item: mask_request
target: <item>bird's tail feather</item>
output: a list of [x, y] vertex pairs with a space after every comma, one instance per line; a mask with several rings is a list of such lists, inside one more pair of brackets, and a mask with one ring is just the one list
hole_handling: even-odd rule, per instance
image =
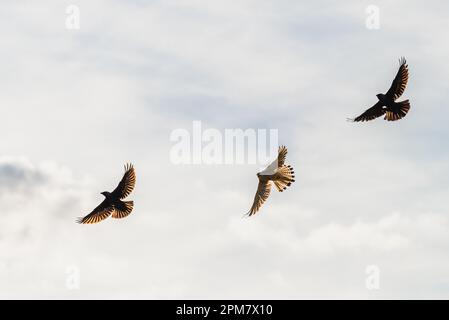
[[394, 121], [402, 119], [408, 112], [410, 108], [410, 105], [409, 100], [405, 100], [394, 104], [396, 109], [394, 112], [390, 111], [387, 111], [385, 115], [384, 119], [388, 121]]
[[112, 215], [112, 218], [120, 219], [126, 217], [132, 212], [134, 203], [133, 201], [119, 201], [114, 207], [114, 211]]
[[291, 185], [291, 183], [295, 182], [295, 177], [293, 168], [289, 165], [285, 165], [280, 168], [279, 168], [277, 173], [280, 175], [280, 178], [273, 181], [274, 184], [279, 192], [283, 192], [287, 187]]

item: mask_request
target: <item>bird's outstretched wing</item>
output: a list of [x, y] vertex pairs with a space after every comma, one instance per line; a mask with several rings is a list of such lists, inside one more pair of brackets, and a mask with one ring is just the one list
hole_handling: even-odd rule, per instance
[[96, 207], [91, 213], [86, 216], [82, 218], [78, 218], [77, 222], [81, 224], [90, 224], [97, 223], [105, 219], [110, 216], [114, 209], [112, 206], [111, 207], [105, 199], [101, 204]]
[[386, 110], [379, 101], [375, 105], [365, 111], [365, 112], [353, 119], [347, 119], [354, 122], [360, 122], [369, 121], [379, 117], [385, 114]]
[[279, 147], [278, 154], [277, 162], [278, 168], [280, 168], [284, 165], [288, 151], [286, 147], [286, 146], [283, 145]]
[[125, 166], [125, 173], [122, 179], [118, 185], [112, 193], [111, 193], [113, 197], [120, 199], [123, 199], [127, 197], [133, 190], [135, 186], [136, 178], [135, 172], [134, 168], [132, 164], [128, 164], [126, 165]]
[[276, 173], [277, 169], [282, 167], [284, 165], [287, 153], [288, 152], [286, 147], [282, 145], [283, 146], [279, 146], [278, 151], [278, 157], [268, 166], [259, 174], [263, 175], [272, 175]]
[[387, 92], [386, 95], [394, 100], [398, 99], [403, 93], [406, 87], [408, 80], [409, 77], [408, 66], [406, 62], [405, 58], [401, 58], [399, 62], [400, 62], [400, 66], [398, 71], [393, 81], [391, 86]]
[[257, 212], [265, 201], [266, 201], [270, 194], [271, 188], [271, 182], [269, 181], [259, 181], [258, 187], [256, 193], [253, 204], [251, 208], [247, 214], [249, 215], [247, 216], [251, 216], [257, 213]]

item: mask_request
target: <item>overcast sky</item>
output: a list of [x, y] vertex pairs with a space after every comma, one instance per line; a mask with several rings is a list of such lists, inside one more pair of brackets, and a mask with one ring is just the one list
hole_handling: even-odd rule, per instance
[[[443, 1], [360, 1], [316, 1], [302, 4], [294, 0], [185, 1], [21, 1], [0, 2], [1, 71], [0, 76], [0, 298], [191, 298], [278, 299], [323, 298], [449, 298], [449, 150], [448, 146], [449, 46], [447, 39], [449, 2]], [[192, 130], [192, 121], [201, 121], [204, 128], [279, 129], [279, 142], [289, 147], [287, 162], [295, 168], [297, 181], [282, 195], [275, 190], [256, 217], [242, 218], [252, 202], [257, 185], [258, 165], [176, 165], [170, 162], [170, 134], [176, 129]], [[375, 94], [388, 90], [402, 55], [407, 58], [411, 77], [403, 97], [411, 100], [411, 110], [404, 120], [392, 123], [381, 120], [359, 124], [346, 122], [376, 102]], [[133, 213], [125, 220], [108, 219], [98, 225], [77, 225], [75, 219], [90, 212], [103, 198], [100, 192], [113, 189], [123, 174], [123, 164], [133, 161], [137, 174], [137, 186], [129, 199], [136, 201]], [[80, 11], [80, 29], [66, 29], [67, 6], [76, 5]], [[366, 27], [368, 5], [379, 6], [380, 29]], [[378, 290], [368, 290], [366, 267], [374, 265], [380, 273]]]

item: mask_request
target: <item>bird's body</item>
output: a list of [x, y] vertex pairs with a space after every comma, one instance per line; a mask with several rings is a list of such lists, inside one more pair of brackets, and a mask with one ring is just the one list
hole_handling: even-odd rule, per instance
[[[133, 208], [133, 201], [123, 201], [113, 195], [113, 193], [107, 192], [102, 192], [102, 193], [105, 197], [105, 198], [104, 202], [106, 206], [115, 208], [114, 209], [114, 213], [113, 211], [112, 215], [114, 218], [118, 218], [125, 217], [120, 215], [122, 215]], [[128, 212], [127, 216], [131, 211]]]
[[252, 207], [247, 214], [250, 216], [254, 215], [257, 212], [268, 197], [270, 193], [272, 182], [280, 193], [282, 192], [295, 181], [294, 178], [295, 178], [293, 168], [289, 165], [284, 164], [287, 152], [287, 148], [284, 146], [280, 146], [278, 153], [278, 158], [264, 170], [262, 172], [256, 173], [259, 181], [258, 186]]
[[376, 96], [381, 103], [386, 106], [391, 104], [394, 103], [393, 99], [389, 98], [384, 94], [380, 93], [381, 94], [377, 94]]
[[134, 168], [131, 164], [125, 166], [125, 173], [117, 188], [112, 192], [105, 191], [101, 193], [105, 198], [92, 212], [83, 218], [79, 218], [77, 222], [84, 224], [90, 224], [99, 222], [112, 215], [113, 218], [123, 218], [127, 216], [132, 212], [134, 204], [133, 201], [121, 201], [131, 193], [135, 185], [135, 173]]
[[377, 94], [378, 101], [375, 105], [368, 109], [362, 114], [351, 121], [360, 122], [369, 121], [379, 117], [385, 115], [384, 119], [388, 121], [395, 121], [403, 118], [408, 112], [410, 108], [409, 100], [405, 100], [400, 102], [395, 102], [403, 93], [407, 84], [409, 75], [408, 72], [408, 66], [404, 57], [400, 61], [400, 66], [395, 78], [386, 94], [381, 93]]

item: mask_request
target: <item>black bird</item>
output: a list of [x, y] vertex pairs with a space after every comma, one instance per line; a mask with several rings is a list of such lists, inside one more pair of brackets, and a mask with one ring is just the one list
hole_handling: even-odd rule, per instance
[[379, 101], [372, 107], [368, 109], [362, 114], [354, 119], [348, 119], [355, 122], [360, 122], [372, 120], [385, 114], [384, 120], [391, 121], [395, 121], [403, 118], [408, 112], [410, 108], [409, 100], [405, 100], [400, 102], [395, 102], [403, 93], [407, 84], [409, 75], [408, 68], [405, 58], [399, 59], [400, 66], [395, 78], [386, 94], [378, 94], [376, 95]]
[[77, 222], [83, 224], [90, 224], [97, 223], [107, 218], [112, 214], [112, 218], [123, 218], [128, 216], [132, 212], [134, 203], [131, 201], [121, 201], [125, 198], [132, 192], [135, 186], [136, 178], [134, 168], [132, 164], [127, 164], [125, 167], [125, 173], [119, 184], [113, 192], [102, 192], [101, 194], [105, 197], [104, 201], [89, 214], [83, 218], [78, 218]]

